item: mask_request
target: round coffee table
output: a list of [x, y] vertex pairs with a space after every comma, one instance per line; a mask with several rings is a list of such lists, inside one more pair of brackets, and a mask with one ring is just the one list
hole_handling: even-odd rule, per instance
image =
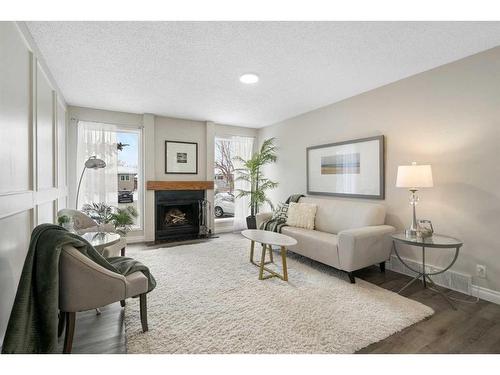
[[119, 242], [121, 238], [120, 234], [109, 232], [89, 232], [79, 235], [86, 240], [101, 254], [105, 248], [113, 245]]
[[[287, 247], [297, 244], [296, 240], [286, 235], [274, 232], [252, 229], [249, 230], [245, 230], [241, 232], [243, 236], [251, 241], [250, 256], [250, 262], [259, 268], [259, 280], [267, 279], [272, 277], [276, 277], [288, 282], [288, 275], [286, 257]], [[272, 251], [272, 245], [279, 246], [281, 250], [282, 265], [283, 273], [282, 275], [264, 266], [274, 262]], [[253, 261], [255, 242], [262, 243], [261, 263], [257, 263]], [[268, 250], [270, 261], [265, 262], [266, 250]], [[264, 275], [264, 271], [270, 274], [265, 276]]]

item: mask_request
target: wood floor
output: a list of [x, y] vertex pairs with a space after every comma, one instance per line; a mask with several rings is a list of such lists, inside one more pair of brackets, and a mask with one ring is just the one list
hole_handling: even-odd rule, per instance
[[[438, 294], [428, 289], [423, 289], [421, 284], [415, 283], [402, 294], [433, 308], [435, 312], [431, 317], [385, 339], [360, 350], [359, 353], [500, 353], [500, 306], [492, 303], [481, 300], [477, 303], [456, 302], [457, 310], [453, 310], [445, 300]], [[126, 353], [126, 340], [124, 328], [124, 313], [118, 302], [102, 309], [101, 315], [97, 315], [93, 310], [77, 314], [76, 329], [73, 347], [73, 353]], [[384, 274], [379, 271], [378, 267], [372, 267], [355, 272], [355, 276], [368, 281], [386, 289], [397, 290], [411, 279], [407, 276], [387, 270]], [[449, 296], [473, 301], [471, 297], [441, 288]], [[131, 299], [126, 303], [140, 303], [137, 299]], [[60, 341], [62, 352], [62, 337]]]

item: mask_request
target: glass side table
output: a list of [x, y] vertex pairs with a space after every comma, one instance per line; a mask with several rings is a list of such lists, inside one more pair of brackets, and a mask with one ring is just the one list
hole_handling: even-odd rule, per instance
[[[437, 275], [443, 273], [452, 267], [459, 255], [459, 251], [463, 244], [460, 240], [452, 237], [435, 234], [433, 236], [425, 238], [407, 237], [404, 232], [400, 233], [392, 234], [393, 244], [393, 250], [400, 261], [404, 266], [417, 274], [417, 275], [398, 291], [398, 295], [402, 292], [417, 280], [421, 278], [424, 288], [428, 288], [440, 294], [451, 306], [455, 311], [456, 308], [452, 301], [442, 292], [437, 289], [435, 289], [436, 285], [429, 276]], [[453, 259], [449, 265], [440, 271], [434, 272], [427, 272], [425, 260], [426, 248], [455, 249], [455, 253]], [[397, 250], [397, 243], [420, 247], [422, 248], [422, 270], [417, 270], [410, 266], [402, 259]], [[430, 286], [427, 285], [429, 282]]]

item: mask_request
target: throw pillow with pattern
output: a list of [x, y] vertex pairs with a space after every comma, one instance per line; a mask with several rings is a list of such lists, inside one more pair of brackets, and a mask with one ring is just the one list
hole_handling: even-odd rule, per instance
[[281, 221], [285, 222], [287, 220], [287, 216], [289, 204], [283, 203], [279, 203], [273, 212], [271, 220]]

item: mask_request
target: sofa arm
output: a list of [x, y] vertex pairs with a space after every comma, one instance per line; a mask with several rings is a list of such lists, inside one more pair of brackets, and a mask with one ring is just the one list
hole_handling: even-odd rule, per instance
[[381, 225], [377, 226], [370, 226], [346, 230], [342, 231], [338, 233], [338, 249], [340, 266], [344, 270], [349, 272], [375, 264], [383, 262], [389, 259], [391, 251], [391, 239], [390, 235], [395, 232], [395, 228], [388, 225]]
[[256, 216], [256, 223], [257, 229], [260, 229], [261, 224], [266, 221], [270, 220], [272, 216], [272, 212], [265, 212], [263, 213], [257, 213]]

